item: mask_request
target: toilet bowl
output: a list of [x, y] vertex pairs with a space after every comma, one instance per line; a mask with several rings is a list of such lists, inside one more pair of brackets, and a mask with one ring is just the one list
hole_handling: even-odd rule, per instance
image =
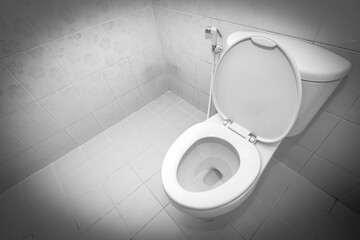
[[162, 183], [165, 191], [171, 203], [182, 212], [201, 219], [213, 219], [234, 209], [247, 199], [255, 187], [265, 168], [284, 137], [289, 133], [297, 119], [302, 100], [302, 86], [300, 72], [295, 61], [288, 51], [267, 35], [256, 33], [249, 33], [239, 37], [223, 54], [216, 68], [212, 90], [212, 98], [217, 114], [203, 122], [195, 125], [188, 129], [176, 139], [169, 149], [164, 159], [162, 169]]

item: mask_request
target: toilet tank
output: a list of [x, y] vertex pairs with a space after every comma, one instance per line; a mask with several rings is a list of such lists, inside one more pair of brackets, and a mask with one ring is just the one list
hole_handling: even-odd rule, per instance
[[303, 95], [300, 110], [297, 118], [291, 130], [287, 136], [293, 136], [302, 132], [329, 97], [345, 76], [349, 73], [351, 65], [349, 61], [342, 57], [332, 52], [307, 42], [302, 41], [292, 38], [273, 34], [252, 32], [235, 32], [228, 36], [226, 43], [227, 48], [234, 44], [238, 39], [243, 38], [249, 35], [253, 36], [255, 34], [261, 36], [267, 37], [273, 40], [283, 47], [294, 59], [298, 67], [302, 81], [302, 91]]

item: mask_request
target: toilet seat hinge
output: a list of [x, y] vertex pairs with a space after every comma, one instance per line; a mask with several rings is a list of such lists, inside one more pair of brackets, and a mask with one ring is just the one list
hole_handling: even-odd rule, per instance
[[246, 139], [253, 144], [255, 144], [257, 141], [257, 137], [248, 130], [240, 125], [234, 122], [228, 120], [224, 122], [224, 125], [228, 127], [231, 130], [237, 134], [241, 136]]

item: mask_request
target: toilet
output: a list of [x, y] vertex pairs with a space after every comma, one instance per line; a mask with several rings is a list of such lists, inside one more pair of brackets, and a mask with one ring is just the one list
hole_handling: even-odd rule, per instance
[[194, 217], [207, 220], [212, 219], [231, 211], [245, 201], [252, 192], [270, 160], [284, 137], [299, 134], [305, 128], [340, 82], [349, 72], [351, 65], [347, 60], [325, 49], [294, 39], [265, 33], [243, 32], [236, 32], [227, 37], [227, 49], [223, 54], [216, 68], [212, 88], [212, 100], [217, 113], [205, 121], [191, 127], [178, 137], [168, 150], [163, 162], [161, 176], [164, 190], [172, 204], [181, 211]]

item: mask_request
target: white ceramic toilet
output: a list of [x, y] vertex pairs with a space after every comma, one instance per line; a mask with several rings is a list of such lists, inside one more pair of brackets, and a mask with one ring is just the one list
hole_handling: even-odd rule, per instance
[[270, 159], [284, 137], [297, 134], [303, 130], [343, 78], [349, 73], [350, 63], [345, 59], [319, 47], [293, 39], [264, 33], [236, 32], [227, 38], [227, 49], [222, 56], [216, 68], [212, 90], [212, 100], [218, 113], [203, 122], [192, 126], [176, 139], [165, 156], [162, 168], [162, 181], [164, 189], [173, 205], [181, 211], [198, 218], [211, 219], [228, 212], [240, 205], [251, 193]]

